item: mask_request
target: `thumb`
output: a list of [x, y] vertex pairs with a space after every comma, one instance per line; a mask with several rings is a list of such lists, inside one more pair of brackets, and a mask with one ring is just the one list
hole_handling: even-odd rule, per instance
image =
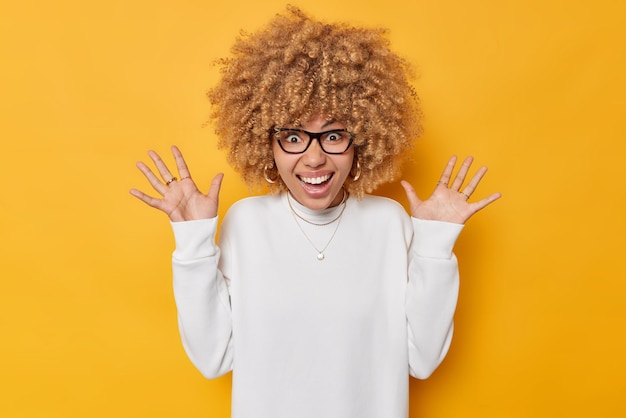
[[406, 181], [402, 180], [400, 185], [404, 188], [410, 207], [412, 212], [417, 206], [419, 206], [422, 202], [417, 195], [412, 185]]
[[208, 197], [216, 202], [218, 202], [219, 198], [219, 194], [221, 187], [222, 182], [224, 175], [223, 173], [218, 173], [213, 179], [208, 193]]

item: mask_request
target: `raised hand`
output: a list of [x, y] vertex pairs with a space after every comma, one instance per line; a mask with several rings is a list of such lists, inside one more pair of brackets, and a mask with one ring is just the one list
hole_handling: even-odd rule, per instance
[[200, 192], [192, 179], [188, 168], [182, 154], [177, 147], [173, 146], [172, 151], [176, 164], [179, 178], [173, 176], [157, 152], [152, 151], [148, 152], [162, 179], [157, 177], [147, 165], [138, 161], [137, 166], [154, 189], [160, 194], [163, 198], [154, 198], [136, 189], [131, 189], [130, 193], [150, 206], [166, 213], [173, 222], [213, 218], [217, 216], [219, 192], [223, 176], [221, 173], [216, 175], [207, 194]]
[[432, 195], [427, 200], [421, 201], [412, 186], [406, 180], [401, 183], [406, 192], [410, 207], [411, 216], [427, 220], [435, 220], [463, 224], [474, 214], [501, 197], [501, 193], [495, 193], [476, 202], [471, 203], [467, 201], [474, 192], [487, 170], [487, 167], [481, 167], [466, 185], [461, 189], [473, 161], [473, 157], [466, 157], [451, 185], [449, 183], [457, 160], [454, 155], [448, 162]]

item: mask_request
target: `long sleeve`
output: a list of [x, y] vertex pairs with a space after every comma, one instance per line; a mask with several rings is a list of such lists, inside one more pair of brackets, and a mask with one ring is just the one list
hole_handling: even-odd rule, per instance
[[232, 369], [232, 323], [228, 283], [218, 268], [220, 249], [215, 243], [215, 237], [217, 226], [217, 218], [213, 219], [172, 223], [176, 244], [176, 248], [172, 256], [174, 293], [178, 314], [179, 329], [184, 349], [192, 362], [206, 378], [213, 378], [222, 375]]
[[464, 225], [433, 221], [426, 221], [412, 218], [414, 233], [409, 255], [409, 277], [407, 288], [405, 305], [408, 326], [410, 375], [423, 379], [431, 375], [447, 354], [453, 334], [453, 318], [457, 303], [459, 283], [458, 264], [452, 250], [455, 242]]
[[[446, 354], [452, 334], [452, 322], [458, 290], [458, 271], [452, 248], [462, 226], [440, 222], [411, 220], [402, 206], [389, 199], [366, 195], [360, 200], [348, 198], [340, 225], [325, 228], [304, 222], [300, 225], [292, 213], [286, 194], [246, 198], [232, 205], [221, 224], [219, 243], [215, 243], [216, 219], [173, 224], [177, 246], [173, 255], [174, 287], [183, 344], [192, 362], [206, 377], [215, 377], [232, 369], [232, 418], [267, 418], [316, 417], [404, 418], [408, 416], [408, 373], [424, 379], [436, 368]], [[333, 215], [332, 210], [305, 214], [315, 223], [322, 223]], [[322, 246], [330, 240], [324, 260], [318, 260], [317, 252], [307, 237]]]

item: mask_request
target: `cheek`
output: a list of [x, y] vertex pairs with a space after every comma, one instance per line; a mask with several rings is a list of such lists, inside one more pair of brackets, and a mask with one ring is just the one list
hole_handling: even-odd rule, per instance
[[297, 163], [297, 158], [294, 158], [294, 156], [283, 153], [281, 154], [274, 153], [274, 159], [275, 165], [278, 171], [281, 175], [285, 174], [285, 175], [293, 171], [294, 168]]
[[350, 172], [354, 163], [354, 155], [353, 153], [350, 155], [346, 155], [344, 159], [341, 160], [343, 161], [338, 162], [338, 167], [340, 167], [341, 171], [345, 174]]

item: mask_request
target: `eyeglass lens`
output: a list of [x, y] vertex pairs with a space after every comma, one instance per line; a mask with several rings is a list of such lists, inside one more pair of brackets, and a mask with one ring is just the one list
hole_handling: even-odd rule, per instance
[[309, 147], [314, 138], [318, 140], [323, 151], [327, 153], [340, 154], [347, 151], [352, 142], [352, 134], [344, 130], [334, 130], [323, 132], [313, 133], [297, 129], [289, 129], [279, 128], [276, 133], [279, 144], [284, 151], [288, 153], [304, 153]]

